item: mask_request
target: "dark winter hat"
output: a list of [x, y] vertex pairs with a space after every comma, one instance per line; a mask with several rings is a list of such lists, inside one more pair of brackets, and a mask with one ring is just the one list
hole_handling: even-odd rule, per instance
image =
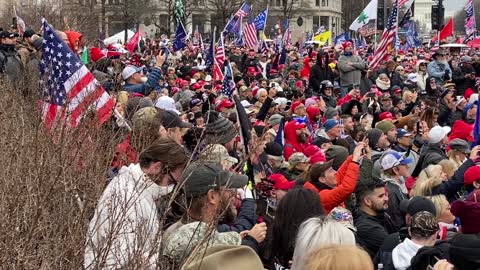
[[377, 148], [377, 145], [379, 140], [383, 133], [383, 131], [377, 128], [373, 128], [367, 131], [367, 136], [369, 143], [370, 148], [375, 149]]
[[279, 143], [275, 142], [271, 142], [267, 143], [264, 150], [267, 155], [278, 157], [282, 157], [283, 155], [283, 148]]
[[325, 115], [325, 119], [330, 119], [338, 115], [339, 115], [339, 114], [338, 110], [334, 109], [330, 107], [329, 107], [326, 112]]
[[333, 169], [338, 170], [347, 158], [349, 153], [348, 154], [348, 150], [345, 147], [337, 145], [333, 145], [327, 150], [326, 155], [327, 160], [333, 160], [333, 166], [332, 164]]
[[206, 138], [207, 144], [221, 144], [223, 145], [234, 139], [237, 134], [232, 122], [226, 118], [222, 116], [217, 112], [213, 111], [208, 111], [206, 118], [208, 122], [206, 125]]
[[456, 269], [480, 269], [480, 239], [476, 235], [470, 234], [460, 234], [452, 239], [449, 251], [450, 261], [455, 265]]

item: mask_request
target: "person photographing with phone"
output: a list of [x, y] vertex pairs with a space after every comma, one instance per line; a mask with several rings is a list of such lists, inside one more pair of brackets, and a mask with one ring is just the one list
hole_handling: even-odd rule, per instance
[[142, 71], [144, 69], [132, 65], [126, 66], [123, 70], [121, 74], [122, 78], [125, 82], [124, 89], [126, 91], [131, 95], [136, 96], [148, 96], [155, 88], [158, 84], [158, 82], [162, 77], [162, 72], [161, 68], [165, 61], [167, 57], [167, 52], [162, 50], [155, 58], [155, 65], [150, 71], [149, 75], [145, 76]]

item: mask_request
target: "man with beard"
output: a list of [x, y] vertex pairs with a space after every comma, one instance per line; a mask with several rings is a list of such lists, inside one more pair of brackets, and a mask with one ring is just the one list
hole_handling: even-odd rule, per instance
[[339, 57], [337, 65], [340, 73], [340, 84], [342, 93], [342, 97], [346, 95], [348, 90], [348, 86], [355, 84], [356, 85], [360, 85], [362, 73], [362, 71], [367, 71], [368, 67], [367, 63], [359, 56], [353, 54], [353, 43], [349, 41], [345, 41], [342, 45], [343, 46], [344, 54]]
[[105, 268], [124, 268], [131, 264], [143, 269], [155, 269], [158, 257], [157, 250], [159, 243], [158, 235], [161, 229], [159, 210], [156, 205], [161, 198], [172, 192], [176, 183], [180, 178], [187, 162], [187, 156], [183, 147], [170, 139], [162, 138], [142, 152], [139, 157], [139, 163], [122, 167], [117, 176], [113, 178], [104, 191], [94, 212], [94, 216], [89, 225], [87, 236], [87, 245], [85, 250], [84, 265], [85, 269], [97, 269], [101, 264]]
[[166, 54], [162, 51], [156, 56], [156, 60], [155, 65], [152, 69], [148, 77], [144, 77], [142, 74], [142, 69], [134, 66], [128, 66], [124, 68], [121, 74], [123, 80], [125, 81], [124, 90], [130, 93], [136, 93], [143, 96], [147, 96], [150, 92], [154, 90], [157, 85], [162, 75], [161, 68], [166, 58]]
[[284, 130], [285, 139], [284, 156], [287, 161], [293, 153], [298, 152], [303, 152], [305, 148], [308, 144], [309, 136], [310, 135], [308, 131], [305, 123], [300, 123], [294, 120], [286, 124]]
[[388, 198], [385, 189], [385, 183], [382, 181], [377, 179], [373, 179], [359, 184], [356, 188], [355, 194], [359, 208], [354, 213], [354, 224], [357, 229], [356, 236], [357, 242], [373, 259], [380, 247], [389, 234], [395, 232], [391, 230], [391, 222], [388, 215], [385, 214], [385, 211], [388, 207]]
[[196, 162], [189, 165], [182, 176], [182, 181], [184, 184], [183, 190], [186, 198], [187, 211], [184, 215], [181, 221], [181, 226], [169, 234], [166, 239], [163, 251], [163, 255], [175, 262], [175, 265], [181, 265], [200, 244], [200, 248], [197, 254], [201, 255], [207, 247], [222, 245], [232, 245], [237, 246], [242, 244], [261, 243], [265, 239], [266, 233], [266, 228], [265, 224], [258, 224], [250, 230], [239, 233], [235, 231], [224, 232], [220, 232], [215, 229], [219, 221], [227, 210], [230, 208], [238, 189], [242, 189], [247, 185], [248, 177], [223, 170], [219, 164], [211, 163]]
[[397, 140], [397, 130], [395, 126], [391, 121], [387, 120], [382, 120], [375, 125], [375, 127], [383, 131], [384, 134], [387, 135], [387, 138], [389, 142], [389, 145], [393, 145]]
[[432, 77], [436, 79], [437, 84], [442, 85], [446, 82], [450, 80], [452, 75], [452, 71], [447, 60], [444, 52], [439, 50], [438, 51], [434, 53], [432, 57], [434, 60], [429, 63], [427, 68], [427, 72], [430, 78], [431, 77]]

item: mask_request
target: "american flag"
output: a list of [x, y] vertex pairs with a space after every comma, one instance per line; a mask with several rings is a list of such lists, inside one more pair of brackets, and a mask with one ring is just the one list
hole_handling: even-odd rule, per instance
[[247, 3], [243, 3], [239, 10], [235, 13], [235, 16], [238, 17], [242, 18], [247, 16], [248, 15], [250, 11], [250, 7]]
[[246, 44], [249, 48], [254, 48], [256, 47], [258, 43], [256, 26], [255, 25], [255, 19], [252, 13], [251, 12], [248, 16], [248, 20], [246, 25], [244, 29], [245, 34], [245, 38]]
[[401, 8], [408, 2], [410, 1], [408, 0], [398, 0], [398, 7]]
[[17, 28], [19, 35], [23, 36], [24, 33], [26, 29], [26, 25], [23, 19], [19, 16], [16, 8], [14, 6], [14, 11], [16, 19]]
[[41, 84], [43, 89], [42, 111], [42, 118], [48, 129], [51, 129], [59, 124], [74, 127], [93, 109], [101, 123], [105, 122], [110, 117], [114, 104], [112, 99], [77, 56], [71, 50], [55, 32], [45, 19], [43, 19], [43, 38], [42, 57], [40, 65], [41, 79]]
[[466, 43], [471, 40], [475, 38], [477, 33], [476, 26], [476, 21], [474, 9], [474, 5], [473, 0], [468, 0], [464, 8], [466, 13], [465, 23], [466, 37], [467, 37], [464, 43]]
[[215, 50], [214, 64], [213, 75], [213, 80], [223, 80], [224, 78], [222, 71], [224, 65], [225, 59], [225, 54], [223, 40], [223, 36], [221, 36], [218, 42], [218, 44]]
[[372, 69], [375, 69], [379, 64], [379, 63], [387, 58], [391, 49], [394, 44], [392, 43], [397, 35], [398, 25], [397, 27], [398, 13], [398, 0], [396, 0], [393, 6], [392, 11], [388, 19], [387, 25], [381, 37], [380, 36], [380, 41], [376, 49], [374, 57], [370, 64]]

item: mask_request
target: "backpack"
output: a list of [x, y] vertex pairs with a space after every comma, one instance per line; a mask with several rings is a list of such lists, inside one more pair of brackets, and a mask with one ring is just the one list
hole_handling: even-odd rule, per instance
[[18, 82], [23, 76], [24, 67], [18, 54], [16, 51], [0, 51], [0, 73], [2, 73], [6, 74], [11, 81]]

